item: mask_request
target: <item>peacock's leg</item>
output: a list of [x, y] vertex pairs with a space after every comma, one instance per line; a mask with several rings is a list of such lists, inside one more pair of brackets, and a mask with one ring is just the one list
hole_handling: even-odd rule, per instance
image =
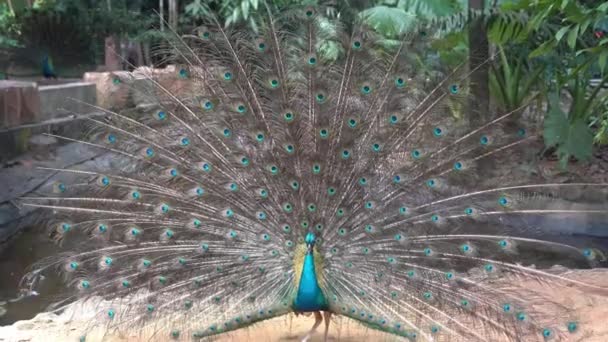
[[326, 342], [327, 341], [328, 333], [329, 326], [332, 313], [329, 311], [324, 311], [323, 313], [323, 317], [325, 321], [325, 325], [324, 342]]
[[307, 342], [312, 336], [318, 327], [321, 323], [323, 319], [321, 314], [319, 311], [315, 311], [314, 314], [315, 318], [315, 322], [312, 328], [302, 340], [302, 342]]

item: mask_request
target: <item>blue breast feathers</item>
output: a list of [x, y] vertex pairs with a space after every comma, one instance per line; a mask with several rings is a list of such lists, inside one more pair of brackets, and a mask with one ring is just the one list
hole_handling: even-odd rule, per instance
[[304, 265], [303, 265], [296, 299], [294, 301], [293, 307], [295, 311], [302, 312], [306, 312], [326, 310], [328, 309], [328, 305], [324, 295], [318, 284], [315, 269], [313, 254], [311, 250], [305, 257]]

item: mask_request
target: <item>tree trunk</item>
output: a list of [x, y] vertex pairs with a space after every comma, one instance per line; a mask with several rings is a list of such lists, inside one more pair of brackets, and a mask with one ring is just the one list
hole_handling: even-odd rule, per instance
[[164, 31], [164, 0], [159, 0], [159, 10], [160, 26], [160, 30], [161, 32]]
[[151, 45], [147, 42], [144, 42], [143, 45], [143, 49], [144, 65], [152, 67], [153, 65], [151, 57], [150, 46]]
[[[468, 0], [469, 8], [469, 67], [472, 72], [470, 78], [470, 94], [468, 104], [468, 123], [471, 128], [476, 128], [486, 123], [491, 120], [493, 116], [489, 110], [489, 63], [487, 63], [489, 58], [489, 43], [487, 37], [485, 24], [482, 16], [473, 17], [473, 12], [480, 12], [484, 10], [484, 4], [485, 0]], [[496, 169], [493, 158], [482, 158], [478, 163], [479, 172], [486, 172], [489, 174]]]
[[140, 66], [145, 65], [145, 59], [143, 51], [143, 44], [139, 42], [136, 42], [135, 44], [136, 48], [137, 62], [137, 66]]
[[177, 30], [178, 22], [178, 9], [179, 5], [178, 4], [179, 0], [169, 0], [169, 26], [170, 26], [172, 30], [176, 31]]
[[489, 112], [489, 65], [487, 62], [489, 58], [489, 43], [487, 37], [486, 29], [482, 16], [475, 19], [471, 18], [474, 11], [484, 11], [484, 0], [469, 0], [469, 13], [471, 19], [469, 30], [469, 65], [471, 70], [476, 70], [471, 74], [470, 81], [471, 96], [468, 104], [471, 122], [484, 122], [492, 118]]

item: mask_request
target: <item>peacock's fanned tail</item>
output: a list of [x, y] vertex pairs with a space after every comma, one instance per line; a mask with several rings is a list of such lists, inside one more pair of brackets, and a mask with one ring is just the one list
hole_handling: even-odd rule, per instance
[[[26, 279], [59, 270], [67, 283], [59, 306], [101, 298], [96, 319], [83, 329], [83, 335], [95, 325], [118, 330], [152, 331], [158, 340], [204, 337], [236, 329], [293, 311], [306, 251], [304, 236], [312, 231], [317, 239], [314, 249], [316, 277], [331, 312], [352, 318], [374, 328], [412, 339], [450, 341], [532, 341], [550, 337], [565, 340], [578, 332], [577, 320], [567, 308], [516, 285], [530, 280], [551, 288], [572, 286], [595, 292], [608, 290], [534, 265], [544, 252], [592, 268], [604, 255], [590, 243], [572, 237], [566, 244], [548, 222], [568, 221], [581, 224], [593, 219], [606, 222], [607, 204], [577, 206], [565, 200], [567, 195], [606, 190], [606, 184], [529, 182], [517, 165], [537, 135], [509, 124], [517, 111], [497, 115], [461, 114], [467, 106], [470, 69], [465, 65], [452, 70], [436, 65], [420, 65], [415, 56], [428, 48], [432, 33], [409, 35], [391, 46], [361, 24], [347, 28], [321, 15], [318, 8], [303, 8], [268, 17], [258, 33], [227, 29], [213, 17], [194, 33], [165, 43], [179, 67], [170, 83], [152, 75], [116, 76], [112, 85], [149, 105], [123, 112], [107, 111], [107, 120], [90, 119], [95, 128], [83, 143], [114, 153], [123, 166], [108, 173], [61, 169], [80, 180], [72, 184], [54, 183], [49, 196], [23, 199], [24, 204], [56, 210], [53, 234], [70, 252], [41, 262]], [[493, 116], [484, 122], [469, 118]]]

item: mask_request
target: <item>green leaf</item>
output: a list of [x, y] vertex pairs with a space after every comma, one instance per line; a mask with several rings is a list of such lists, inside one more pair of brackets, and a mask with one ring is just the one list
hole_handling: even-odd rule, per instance
[[534, 31], [538, 30], [542, 23], [546, 22], [547, 18], [553, 9], [554, 4], [551, 4], [543, 11], [535, 14], [530, 21], [529, 20], [528, 27], [529, 31]]
[[553, 49], [554, 49], [556, 45], [556, 41], [552, 40], [548, 40], [542, 44], [534, 50], [529, 54], [529, 58], [533, 58], [541, 56], [547, 53]]
[[387, 37], [394, 37], [406, 32], [412, 28], [415, 24], [417, 19], [415, 15], [407, 12], [402, 9], [383, 6], [376, 6], [359, 13], [359, 16], [370, 26], [379, 33]]
[[584, 34], [591, 23], [591, 18], [587, 18], [581, 25], [581, 27], [579, 31], [582, 34]]
[[591, 157], [594, 137], [589, 127], [584, 119], [577, 119], [572, 122], [569, 121], [567, 115], [561, 110], [557, 96], [553, 95], [551, 102], [551, 107], [544, 121], [544, 131], [543, 135], [546, 146], [551, 147], [556, 147], [556, 152], [563, 166], [567, 163], [570, 156], [573, 156], [579, 160], [586, 160]]
[[603, 73], [605, 68], [608, 56], [608, 50], [606, 51], [604, 51], [599, 55], [598, 60], [598, 64], [601, 72]]
[[450, 0], [399, 0], [396, 7], [404, 10], [407, 12], [413, 13], [418, 17], [422, 19], [434, 19], [434, 18], [452, 15], [462, 11], [462, 9], [458, 1]]
[[555, 99], [556, 95], [553, 95], [552, 97], [550, 109], [545, 118], [544, 123], [544, 131], [543, 133], [545, 145], [549, 147], [555, 147], [561, 143], [566, 135], [568, 124], [568, 120], [566, 114], [559, 107], [559, 98]]
[[567, 153], [572, 155], [580, 161], [587, 160], [592, 156], [593, 140], [593, 135], [590, 129], [584, 120], [577, 120], [568, 127], [566, 140], [562, 147], [564, 153]]
[[249, 13], [249, 0], [245, 0], [241, 2], [241, 6], [243, 17], [245, 20], [248, 19]]
[[580, 27], [581, 26], [577, 25], [569, 32], [567, 39], [568, 46], [572, 49], [574, 49], [575, 48], [578, 37], [578, 34]]
[[563, 27], [555, 34], [555, 39], [559, 42], [568, 31], [570, 29], [570, 25]]

